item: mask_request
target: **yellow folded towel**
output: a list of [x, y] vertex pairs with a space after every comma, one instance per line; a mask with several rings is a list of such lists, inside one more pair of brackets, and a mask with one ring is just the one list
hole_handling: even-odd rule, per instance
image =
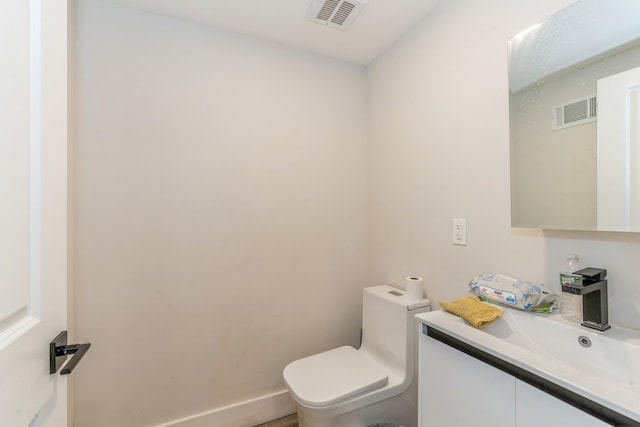
[[483, 303], [476, 298], [472, 296], [448, 302], [440, 302], [439, 304], [446, 310], [461, 317], [475, 327], [480, 328], [491, 322], [501, 316], [504, 312], [503, 310]]

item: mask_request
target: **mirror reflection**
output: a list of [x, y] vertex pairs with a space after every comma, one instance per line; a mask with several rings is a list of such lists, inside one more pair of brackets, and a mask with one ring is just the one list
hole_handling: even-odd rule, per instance
[[510, 101], [512, 226], [574, 230], [640, 231], [640, 158], [638, 126], [640, 119], [640, 0], [580, 0], [547, 20], [519, 34], [509, 41], [509, 79]]

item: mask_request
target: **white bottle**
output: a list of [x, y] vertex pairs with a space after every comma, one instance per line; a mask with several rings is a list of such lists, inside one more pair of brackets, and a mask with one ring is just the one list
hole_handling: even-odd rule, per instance
[[[583, 321], [583, 316], [582, 297], [583, 296], [564, 291], [570, 289], [565, 287], [561, 294], [560, 307], [561, 315], [566, 319], [573, 322], [580, 323]], [[560, 286], [573, 284], [582, 277], [574, 274], [572, 274], [581, 269], [579, 257], [577, 254], [569, 254], [560, 270]]]

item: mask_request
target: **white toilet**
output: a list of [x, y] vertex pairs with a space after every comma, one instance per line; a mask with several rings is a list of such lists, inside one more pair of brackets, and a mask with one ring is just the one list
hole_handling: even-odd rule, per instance
[[349, 346], [341, 347], [294, 361], [285, 367], [283, 377], [296, 403], [299, 427], [364, 427], [377, 424], [381, 426], [392, 425], [411, 427], [417, 426], [417, 344], [418, 329], [415, 314], [431, 310], [429, 300], [409, 301], [403, 290], [384, 285], [363, 289], [363, 324], [361, 348], [357, 350]]

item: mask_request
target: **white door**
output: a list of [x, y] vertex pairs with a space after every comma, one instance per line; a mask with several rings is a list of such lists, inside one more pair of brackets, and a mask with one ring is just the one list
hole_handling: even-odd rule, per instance
[[597, 215], [598, 229], [618, 231], [640, 231], [640, 187], [638, 183], [640, 179], [640, 114], [640, 66], [599, 80], [597, 84], [598, 114], [597, 143]]
[[67, 405], [66, 376], [50, 375], [48, 350], [50, 341], [62, 330], [66, 330], [67, 304], [67, 0], [0, 0], [0, 427], [23, 427], [32, 426], [63, 427], [67, 425]]

